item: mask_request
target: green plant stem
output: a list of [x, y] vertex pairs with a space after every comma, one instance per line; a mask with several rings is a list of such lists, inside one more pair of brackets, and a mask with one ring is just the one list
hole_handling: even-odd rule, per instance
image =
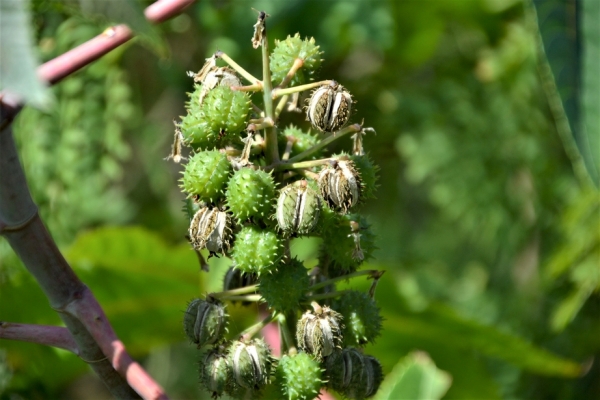
[[210, 293], [209, 296], [216, 299], [222, 299], [229, 296], [232, 296], [248, 294], [252, 294], [258, 290], [258, 285], [251, 285], [243, 287], [215, 293]]
[[323, 159], [300, 162], [292, 163], [280, 163], [273, 167], [268, 166], [264, 169], [268, 170], [269, 168], [277, 171], [286, 170], [303, 169], [310, 168], [326, 164], [332, 160], [329, 158]]
[[[265, 111], [265, 117], [270, 118], [272, 122], [276, 119], [275, 112], [273, 105], [271, 76], [268, 49], [267, 30], [265, 24], [265, 30], [262, 39], [261, 48], [262, 54], [263, 76], [263, 96]], [[265, 153], [266, 161], [268, 164], [279, 163], [279, 154], [277, 142], [277, 129], [273, 126], [265, 128]]]
[[261, 301], [262, 297], [261, 295], [257, 294], [250, 294], [246, 295], [239, 295], [237, 296], [233, 295], [225, 296], [218, 298], [221, 300], [237, 301], [252, 302], [257, 302]]
[[220, 58], [223, 60], [251, 84], [253, 85], [257, 84], [261, 84], [260, 80], [256, 78], [242, 67], [238, 64], [225, 53], [221, 51], [215, 53], [216, 58]]
[[304, 64], [304, 60], [300, 58], [296, 58], [292, 66], [282, 81], [277, 87], [277, 89], [285, 88], [293, 78], [296, 73]]
[[273, 99], [275, 99], [281, 96], [295, 93], [300, 92], [307, 90], [316, 88], [320, 86], [333, 84], [331, 83], [335, 82], [331, 80], [322, 80], [324, 81], [315, 82], [307, 84], [301, 85], [296, 86], [288, 88], [276, 88], [272, 91]]
[[278, 118], [281, 112], [285, 106], [289, 97], [289, 95], [284, 95], [280, 100], [276, 107], [275, 112], [275, 117]]
[[379, 270], [361, 270], [350, 274], [341, 276], [334, 278], [329, 279], [315, 284], [309, 287], [308, 291], [311, 292], [337, 282], [361, 276], [368, 275], [373, 278], [378, 278], [382, 272]]
[[251, 338], [255, 335], [263, 328], [277, 317], [278, 313], [273, 313], [265, 318], [261, 321], [249, 327], [243, 331], [238, 335], [235, 337], [243, 337], [247, 339]]
[[333, 142], [351, 133], [361, 132], [362, 126], [359, 124], [353, 124], [337, 132], [332, 134], [325, 138], [315, 145], [307, 150], [293, 157], [288, 160], [288, 164], [298, 162], [310, 156], [328, 145]]
[[282, 349], [281, 353], [282, 355], [286, 352], [290, 352], [294, 351], [297, 352], [295, 346], [293, 337], [291, 334], [288, 324], [288, 318], [282, 314], [279, 317], [278, 325], [281, 333], [282, 341]]

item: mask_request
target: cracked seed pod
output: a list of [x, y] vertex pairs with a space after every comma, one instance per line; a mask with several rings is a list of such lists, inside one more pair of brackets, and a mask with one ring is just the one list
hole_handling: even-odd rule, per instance
[[180, 186], [190, 197], [197, 194], [199, 200], [209, 203], [213, 203], [220, 199], [223, 194], [223, 190], [228, 179], [231, 167], [226, 155], [216, 150], [211, 151], [204, 151], [194, 154], [186, 164]]
[[289, 36], [283, 41], [275, 40], [275, 47], [270, 56], [270, 65], [272, 81], [277, 85], [285, 78], [297, 58], [303, 60], [303, 65], [296, 73], [290, 82], [290, 86], [301, 84], [306, 82], [306, 78], [311, 79], [314, 72], [320, 65], [321, 61], [320, 57], [321, 53], [313, 38], [302, 40], [299, 34], [293, 36]]
[[210, 350], [204, 355], [200, 363], [200, 381], [201, 383], [207, 391], [211, 392], [212, 398], [216, 398], [221, 396], [227, 387], [231, 385], [232, 375], [232, 371], [227, 359], [227, 354], [221, 351], [221, 347], [217, 347]]
[[259, 291], [262, 296], [271, 309], [282, 312], [292, 311], [298, 308], [300, 302], [309, 286], [309, 278], [307, 271], [302, 262], [296, 259], [293, 259], [286, 263], [279, 264], [277, 269], [261, 276], [259, 287]]
[[276, 380], [283, 399], [284, 398], [291, 400], [311, 400], [319, 396], [320, 389], [326, 382], [322, 380], [323, 370], [318, 363], [305, 353], [299, 353], [293, 356], [285, 355], [279, 360], [276, 372]]
[[189, 236], [194, 249], [199, 250], [207, 248], [211, 254], [221, 253], [225, 254], [229, 252], [231, 239], [233, 238], [231, 227], [232, 225], [231, 218], [229, 214], [216, 208], [203, 207], [197, 211], [191, 221], [189, 229]]
[[[273, 364], [273, 360], [270, 349], [262, 339], [255, 339], [248, 341], [236, 341], [232, 343], [228, 350], [227, 360], [231, 367], [232, 371], [233, 380], [239, 387], [253, 391], [258, 391], [267, 384], [270, 383], [271, 371]], [[239, 392], [239, 390], [234, 390], [234, 392]]]
[[228, 87], [235, 86], [242, 86], [241, 81], [233, 69], [226, 67], [216, 67], [206, 74], [206, 75], [202, 81], [200, 92], [197, 97], [198, 104], [202, 104], [207, 94], [213, 89], [218, 86], [224, 86]]
[[253, 218], [258, 218], [262, 219], [268, 216], [272, 213], [273, 201], [275, 194], [275, 185], [272, 176], [267, 172], [250, 168], [242, 168], [234, 173], [229, 180], [226, 194], [228, 207], [235, 217], [239, 220], [244, 221]]
[[349, 92], [345, 90], [343, 86], [332, 80], [331, 84], [324, 85], [314, 90], [309, 100], [307, 110], [307, 118], [311, 123], [313, 127], [323, 132], [335, 132], [342, 128], [347, 122], [351, 114], [352, 102], [352, 98]]
[[277, 203], [276, 214], [279, 229], [287, 235], [301, 234], [306, 234], [312, 231], [315, 227], [318, 221], [321, 210], [321, 202], [317, 194], [308, 184], [307, 180], [301, 180], [288, 185], [281, 190]]
[[235, 238], [235, 244], [232, 253], [232, 258], [237, 268], [247, 273], [255, 273], [259, 276], [263, 273], [274, 269], [283, 255], [283, 246], [282, 241], [275, 232], [268, 230], [263, 230], [254, 226], [246, 226], [239, 231]]
[[320, 362], [326, 357], [332, 354], [336, 348], [340, 348], [342, 341], [342, 331], [343, 325], [341, 324], [342, 316], [327, 306], [320, 307], [316, 302], [312, 302], [314, 312], [310, 310], [304, 313], [297, 325], [296, 339], [300, 349], [309, 354], [316, 360]]
[[363, 346], [369, 342], [373, 342], [380, 333], [382, 325], [382, 319], [380, 311], [375, 302], [368, 294], [357, 291], [346, 291], [344, 294], [335, 300], [332, 305], [338, 312], [344, 316], [345, 328], [343, 329], [344, 347], [354, 347]]
[[327, 386], [337, 391], [344, 396], [350, 399], [364, 399], [373, 396], [377, 391], [383, 379], [383, 373], [381, 365], [377, 359], [368, 355], [364, 355], [354, 348], [344, 348], [326, 359], [325, 366], [325, 375], [328, 380]]
[[323, 207], [319, 224], [318, 229], [323, 240], [320, 248], [319, 259], [319, 265], [323, 268], [327, 267], [328, 275], [331, 278], [353, 272], [366, 260], [372, 257], [373, 252], [376, 250], [375, 237], [371, 231], [366, 219], [358, 215], [353, 214], [341, 215], [332, 210], [328, 207]]
[[338, 159], [332, 159], [331, 163], [323, 168], [319, 174], [319, 188], [324, 199], [331, 208], [344, 213], [357, 204], [361, 198], [362, 186], [361, 176], [355, 168], [353, 161], [340, 158]]
[[195, 299], [191, 301], [184, 315], [184, 331], [189, 339], [200, 347], [217, 343], [224, 335], [228, 321], [228, 316], [225, 312], [225, 306], [217, 300], [209, 298], [207, 300]]

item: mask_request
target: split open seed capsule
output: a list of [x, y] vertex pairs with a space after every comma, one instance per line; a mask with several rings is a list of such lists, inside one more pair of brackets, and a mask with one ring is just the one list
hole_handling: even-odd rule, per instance
[[349, 92], [341, 85], [334, 81], [329, 84], [317, 88], [312, 94], [307, 109], [307, 118], [316, 129], [323, 132], [335, 132], [342, 128], [347, 122], [351, 112], [352, 102], [352, 98]]
[[204, 207], [197, 211], [192, 220], [189, 229], [189, 236], [194, 249], [199, 250], [207, 247], [211, 254], [221, 253], [225, 254], [229, 251], [232, 234], [231, 227], [232, 223], [230, 215], [216, 207], [212, 208]]
[[228, 320], [228, 316], [225, 312], [225, 306], [217, 300], [207, 299], [209, 300], [194, 299], [189, 304], [184, 316], [184, 330], [188, 338], [199, 347], [216, 343], [223, 337]]
[[319, 173], [319, 188], [324, 199], [332, 209], [338, 210], [345, 213], [359, 202], [362, 189], [362, 184], [360, 175], [354, 166], [354, 163], [350, 160], [338, 159], [340, 160], [334, 160]]
[[299, 347], [305, 352], [311, 355], [318, 361], [322, 360], [333, 353], [335, 349], [340, 347], [342, 340], [342, 326], [341, 322], [342, 316], [338, 313], [326, 306], [321, 307], [317, 303], [313, 302], [314, 312], [310, 310], [304, 313], [297, 325], [297, 330], [296, 337]]

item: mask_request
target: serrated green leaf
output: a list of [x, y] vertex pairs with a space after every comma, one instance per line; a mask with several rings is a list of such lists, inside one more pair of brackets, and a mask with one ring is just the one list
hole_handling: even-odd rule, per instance
[[39, 63], [33, 45], [33, 34], [31, 30], [31, 18], [28, 1], [20, 0], [2, 0], [0, 6], [0, 90], [6, 90], [16, 95], [21, 99], [37, 108], [47, 109], [51, 104], [53, 99], [50, 92], [38, 77], [37, 70]]
[[375, 400], [398, 399], [427, 400], [433, 400], [441, 398], [451, 385], [452, 377], [448, 373], [437, 368], [436, 366], [426, 353], [422, 352], [413, 352], [405, 357], [397, 363], [392, 372], [385, 378], [380, 389], [375, 397]]

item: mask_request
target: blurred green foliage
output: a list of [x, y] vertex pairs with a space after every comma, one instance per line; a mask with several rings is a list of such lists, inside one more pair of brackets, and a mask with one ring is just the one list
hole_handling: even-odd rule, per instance
[[[590, 178], [573, 171], [577, 160], [565, 148], [569, 141], [596, 143], [598, 109], [581, 90], [580, 74], [593, 78], [589, 61], [568, 45], [555, 49], [547, 41], [563, 29], [586, 34], [575, 15], [594, 1], [535, 0], [545, 47], [541, 47], [533, 4], [516, 0], [414, 1], [201, 1], [180, 16], [156, 28], [169, 49], [170, 59], [157, 46], [124, 46], [53, 88], [57, 104], [48, 113], [25, 108], [14, 126], [31, 191], [43, 217], [79, 275], [93, 289], [124, 342], [176, 398], [198, 397], [195, 353], [184, 344], [179, 321], [187, 300], [219, 287], [229, 261], [211, 259], [211, 275], [201, 272], [195, 255], [185, 243], [186, 221], [177, 184], [178, 167], [161, 160], [169, 153], [173, 119], [184, 113], [183, 105], [193, 84], [184, 71], [197, 71], [216, 49], [223, 50], [254, 74], [260, 76], [260, 54], [249, 45], [256, 9], [267, 11], [270, 42], [296, 32], [315, 37], [325, 54], [319, 77], [340, 80], [358, 101], [354, 122], [363, 120], [378, 132], [365, 138], [366, 150], [382, 170], [378, 198], [363, 209], [378, 236], [375, 264], [366, 267], [387, 269], [375, 294], [386, 318], [381, 338], [366, 351], [381, 359], [389, 390], [408, 373], [437, 384], [436, 398], [600, 398], [599, 362], [581, 378], [589, 360], [600, 357], [600, 194]], [[64, 396], [67, 385], [87, 368], [74, 356], [28, 343], [2, 342], [0, 381], [10, 397], [19, 393], [24, 398]], [[103, 31], [106, 20], [81, 13], [74, 4], [36, 0], [32, 14], [41, 58], [49, 59]], [[30, 323], [59, 323], [40, 291], [4, 243], [0, 242], [0, 320]], [[237, 333], [250, 323], [251, 314], [237, 305], [230, 310], [238, 324], [229, 330]], [[316, 260], [318, 243], [306, 239], [292, 249]], [[539, 75], [547, 56], [556, 78], [557, 92]], [[598, 151], [591, 145], [583, 156], [589, 168]], [[558, 117], [570, 119], [568, 138], [561, 131]], [[564, 115], [556, 115], [550, 103], [561, 98]], [[300, 115], [286, 118], [280, 125], [303, 122]], [[416, 349], [427, 352], [433, 361], [409, 354]], [[350, 151], [350, 140], [331, 150]], [[368, 282], [356, 283], [364, 291]]]

